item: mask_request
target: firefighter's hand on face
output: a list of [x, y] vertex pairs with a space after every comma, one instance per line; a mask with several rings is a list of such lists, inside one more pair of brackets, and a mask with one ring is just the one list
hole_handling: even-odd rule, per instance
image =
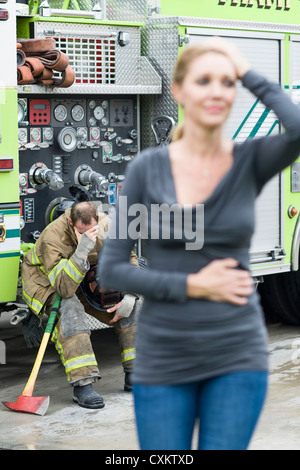
[[[86, 236], [92, 240], [92, 241], [96, 242], [98, 231], [98, 225], [96, 225], [84, 232]], [[75, 226], [74, 229], [78, 241], [78, 245], [80, 243], [82, 235], [82, 232], [81, 234]]]
[[88, 256], [90, 252], [94, 247], [97, 239], [98, 230], [98, 226], [95, 220], [95, 224], [92, 224], [92, 226], [85, 226], [82, 224], [78, 226], [73, 226], [74, 232], [78, 241], [78, 245], [74, 254], [76, 260], [81, 268], [87, 270], [89, 269]]

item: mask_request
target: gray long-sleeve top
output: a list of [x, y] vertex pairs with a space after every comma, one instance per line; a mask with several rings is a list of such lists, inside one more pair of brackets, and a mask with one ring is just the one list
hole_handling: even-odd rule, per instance
[[[187, 275], [198, 271], [214, 259], [233, 257], [238, 260], [242, 268], [249, 269], [249, 248], [255, 225], [254, 203], [263, 186], [268, 180], [295, 160], [300, 152], [300, 108], [292, 102], [279, 85], [271, 83], [254, 71], [248, 71], [243, 78], [243, 85], [262, 101], [267, 108], [272, 109], [285, 129], [284, 133], [234, 144], [233, 165], [207, 199], [198, 203], [204, 203], [204, 246], [197, 250], [187, 250], [184, 229], [180, 240], [177, 236], [147, 238], [147, 255], [150, 265], [149, 269], [136, 269], [129, 265], [129, 256], [136, 240], [130, 234], [132, 225], [136, 223], [137, 215], [128, 215], [133, 204], [142, 204], [147, 208], [149, 232], [151, 228], [150, 212], [153, 205], [176, 204], [176, 194], [167, 147], [144, 150], [128, 167], [121, 197], [126, 197], [117, 209], [116, 218], [102, 252], [99, 275], [105, 287], [140, 293], [146, 298], [139, 317], [134, 372], [134, 381], [147, 384], [164, 384], [185, 383], [239, 370], [264, 370], [268, 369], [267, 336], [258, 295], [255, 291], [245, 306], [238, 306], [225, 302], [215, 302], [205, 299], [186, 298], [186, 281]], [[195, 207], [182, 209], [188, 218], [193, 216], [194, 232], [199, 224]], [[127, 235], [115, 236], [119, 229], [124, 232], [124, 223], [128, 231]]]

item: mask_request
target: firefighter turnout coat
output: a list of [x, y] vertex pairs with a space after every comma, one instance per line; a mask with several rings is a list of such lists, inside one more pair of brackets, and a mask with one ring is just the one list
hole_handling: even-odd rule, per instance
[[[77, 264], [73, 256], [76, 250], [78, 243], [74, 230], [69, 221], [70, 212], [68, 209], [64, 214], [47, 226], [41, 234], [34, 246], [26, 255], [21, 267], [21, 273], [23, 292], [23, 299], [33, 312], [38, 315], [45, 313], [51, 309], [56, 293], [60, 295], [63, 299], [72, 297], [76, 292], [80, 284], [89, 268], [84, 270], [83, 267]], [[90, 265], [95, 264], [104, 241], [109, 222], [107, 214], [99, 213], [99, 232], [95, 246], [88, 255], [88, 261]]]
[[[32, 249], [28, 251], [21, 266], [21, 272], [23, 295], [23, 299], [32, 311], [37, 315], [49, 314], [57, 293], [62, 297], [59, 320], [54, 330], [52, 338], [59, 353], [70, 383], [75, 383], [87, 377], [96, 379], [100, 377], [96, 360], [90, 340], [90, 332], [87, 324], [86, 312], [107, 325], [114, 316], [110, 313], [98, 311], [89, 305], [80, 291], [79, 287], [91, 265], [96, 264], [100, 252], [104, 242], [109, 223], [109, 217], [103, 213], [99, 213], [98, 226], [98, 236], [94, 247], [88, 254], [87, 263], [79, 265], [75, 253], [78, 243], [74, 230], [69, 221], [70, 213], [68, 209], [64, 214], [47, 226], [43, 231]], [[135, 323], [134, 314], [129, 317], [120, 320], [114, 324], [119, 341], [124, 371], [130, 371], [132, 367], [134, 356]], [[138, 266], [138, 258], [132, 253], [131, 262]]]

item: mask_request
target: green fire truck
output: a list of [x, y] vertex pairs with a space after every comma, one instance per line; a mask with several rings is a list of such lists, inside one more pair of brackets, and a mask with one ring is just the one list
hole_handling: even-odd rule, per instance
[[[182, 112], [172, 98], [170, 88], [173, 66], [177, 57], [185, 47], [213, 35], [225, 37], [237, 44], [254, 68], [281, 85], [296, 103], [300, 103], [300, 3], [296, 0], [175, 0], [68, 0], [30, 0], [15, 4], [10, 0], [0, 3], [1, 39], [0, 46], [5, 66], [1, 71], [0, 137], [0, 305], [16, 301], [19, 266], [23, 249], [35, 242], [44, 227], [77, 198], [86, 196], [100, 205], [114, 206], [121, 191], [126, 165], [143, 148], [168, 143], [174, 125], [182, 119]], [[298, 305], [300, 297], [299, 253], [300, 241], [300, 159], [269, 182], [257, 201], [256, 214], [256, 229], [250, 252], [251, 270], [261, 295], [266, 315], [269, 319], [294, 324], [300, 324]], [[56, 49], [67, 55], [75, 74], [74, 83], [66, 88], [60, 86], [62, 73], [55, 71], [53, 84], [17, 82], [16, 42], [20, 39], [55, 39]], [[267, 109], [246, 90], [239, 86], [238, 98], [225, 131], [233, 140], [241, 141], [284, 131], [274, 114]]]

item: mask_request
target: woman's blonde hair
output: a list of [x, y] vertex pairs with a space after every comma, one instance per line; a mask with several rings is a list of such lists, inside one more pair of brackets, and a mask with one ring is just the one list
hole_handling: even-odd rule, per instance
[[[205, 41], [186, 47], [177, 60], [174, 67], [172, 83], [176, 84], [181, 86], [188, 72], [190, 66], [193, 61], [202, 55], [208, 52], [217, 52], [227, 56], [225, 48], [221, 48], [220, 45], [219, 38], [212, 38]], [[172, 136], [172, 141], [176, 141], [182, 138], [183, 134], [183, 124], [179, 124], [173, 129]]]

